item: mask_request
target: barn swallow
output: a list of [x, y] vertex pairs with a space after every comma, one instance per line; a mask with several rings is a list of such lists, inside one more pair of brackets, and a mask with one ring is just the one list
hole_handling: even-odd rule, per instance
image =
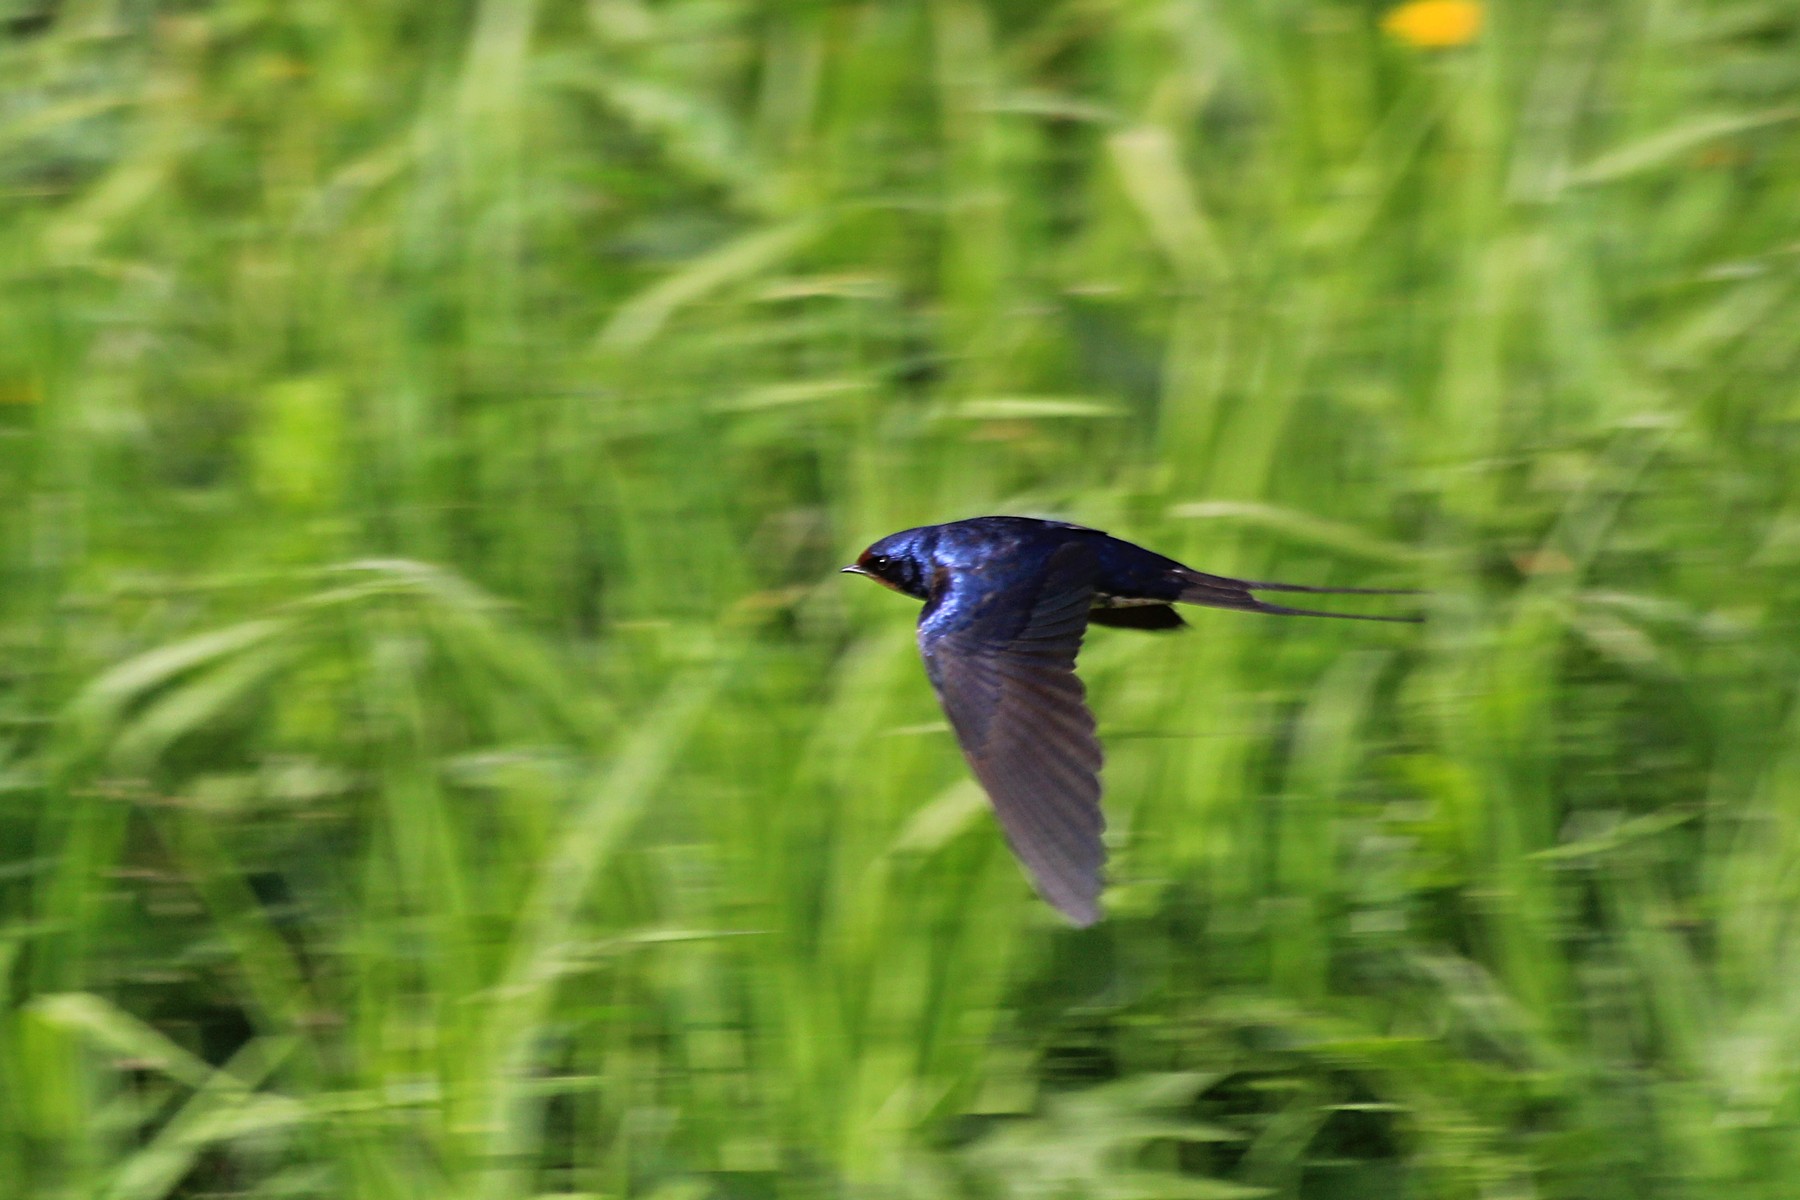
[[967, 761], [991, 801], [1008, 842], [1041, 895], [1078, 927], [1097, 922], [1105, 856], [1099, 772], [1104, 757], [1075, 665], [1088, 624], [1154, 631], [1175, 630], [1187, 624], [1171, 605], [1183, 603], [1279, 615], [1417, 622], [1418, 617], [1326, 612], [1267, 603], [1252, 595], [1257, 591], [1375, 595], [1416, 594], [1403, 589], [1338, 588], [1251, 581], [1208, 574], [1100, 531], [1069, 523], [1012, 516], [989, 516], [905, 530], [876, 541], [845, 572], [863, 575], [924, 603], [916, 634], [926, 671]]

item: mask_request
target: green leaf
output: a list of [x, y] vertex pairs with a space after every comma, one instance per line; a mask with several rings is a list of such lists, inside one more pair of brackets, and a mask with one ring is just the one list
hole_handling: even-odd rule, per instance
[[1668, 165], [1682, 155], [1724, 137], [1800, 118], [1800, 108], [1782, 107], [1746, 114], [1710, 114], [1693, 117], [1674, 127], [1604, 153], [1570, 173], [1569, 181], [1577, 186], [1614, 182]]
[[65, 993], [39, 997], [30, 1004], [30, 1012], [39, 1020], [55, 1028], [80, 1035], [96, 1047], [129, 1062], [134, 1069], [152, 1069], [188, 1087], [201, 1088], [212, 1078], [213, 1068], [169, 1039], [166, 1035], [99, 996], [88, 993]]

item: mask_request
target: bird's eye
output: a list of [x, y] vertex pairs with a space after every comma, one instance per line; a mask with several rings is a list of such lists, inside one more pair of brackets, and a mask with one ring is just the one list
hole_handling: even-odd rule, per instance
[[884, 555], [875, 555], [870, 558], [869, 563], [870, 568], [877, 571], [882, 570], [889, 566], [891, 561], [889, 557]]

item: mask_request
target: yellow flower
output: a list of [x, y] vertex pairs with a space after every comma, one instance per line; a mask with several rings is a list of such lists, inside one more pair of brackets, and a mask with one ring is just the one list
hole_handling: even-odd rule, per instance
[[1387, 12], [1381, 26], [1389, 34], [1420, 48], [1445, 48], [1466, 45], [1479, 33], [1483, 17], [1481, 5], [1471, 0], [1410, 0]]

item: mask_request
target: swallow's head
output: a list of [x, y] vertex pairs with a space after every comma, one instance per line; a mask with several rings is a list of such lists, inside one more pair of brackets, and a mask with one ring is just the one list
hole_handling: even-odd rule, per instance
[[860, 555], [853, 565], [842, 568], [843, 572], [863, 575], [901, 593], [920, 600], [928, 599], [932, 572], [928, 541], [929, 527], [892, 534], [874, 543]]

